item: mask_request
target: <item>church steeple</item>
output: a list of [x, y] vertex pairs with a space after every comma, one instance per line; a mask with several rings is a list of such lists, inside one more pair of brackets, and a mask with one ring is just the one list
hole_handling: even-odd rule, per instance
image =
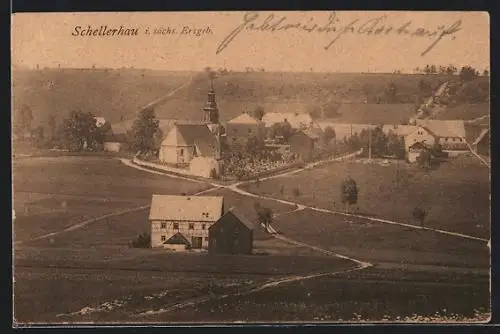
[[213, 77], [211, 77], [210, 80], [210, 89], [208, 93], [207, 100], [207, 101], [204, 108], [203, 107], [204, 115], [204, 122], [210, 124], [219, 124], [219, 111], [217, 106], [215, 92], [213, 84]]

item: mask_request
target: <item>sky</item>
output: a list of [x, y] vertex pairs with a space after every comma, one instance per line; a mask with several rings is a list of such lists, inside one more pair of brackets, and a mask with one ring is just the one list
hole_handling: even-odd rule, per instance
[[[464, 66], [470, 65], [478, 69], [489, 69], [490, 58], [489, 27], [489, 15], [485, 12], [320, 12], [277, 12], [185, 12], [85, 13], [15, 13], [12, 18], [12, 61], [14, 66], [34, 68], [38, 65], [42, 67], [68, 67], [73, 68], [102, 67], [115, 68], [128, 67], [173, 70], [200, 70], [208, 66], [215, 68], [224, 67], [240, 71], [246, 67], [263, 68], [267, 71], [376, 72], [410, 71], [427, 64]], [[73, 36], [76, 26], [95, 29], [105, 26], [109, 29], [137, 29], [137, 36]], [[209, 29], [208, 33], [198, 35], [191, 33], [181, 34], [183, 29]], [[223, 49], [226, 37], [239, 27], [243, 28]], [[175, 29], [175, 34], [153, 34], [154, 29]], [[446, 30], [451, 33], [443, 36], [428, 53], [421, 55]], [[302, 26], [313, 27], [311, 32], [289, 27], [297, 23]], [[282, 30], [248, 29], [261, 27], [266, 23]], [[431, 36], [418, 36], [424, 30], [438, 32]], [[336, 31], [318, 31], [318, 27], [335, 27]], [[409, 34], [399, 34], [398, 30], [407, 30]], [[324, 47], [334, 40], [328, 50]]]

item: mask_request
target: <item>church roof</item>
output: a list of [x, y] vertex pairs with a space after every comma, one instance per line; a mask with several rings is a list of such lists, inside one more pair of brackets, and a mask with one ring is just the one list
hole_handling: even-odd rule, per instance
[[204, 156], [213, 156], [217, 146], [217, 140], [206, 124], [199, 123], [197, 124], [176, 124], [167, 135], [162, 144], [166, 146], [196, 146], [199, 151], [199, 155]]

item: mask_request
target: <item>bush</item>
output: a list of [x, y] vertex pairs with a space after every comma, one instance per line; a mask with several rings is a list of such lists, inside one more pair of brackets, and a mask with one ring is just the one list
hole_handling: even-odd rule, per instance
[[419, 222], [422, 227], [424, 225], [424, 221], [428, 214], [428, 212], [422, 208], [418, 207], [415, 207], [412, 212], [412, 214], [413, 218]]
[[216, 179], [217, 179], [218, 176], [215, 168], [212, 168], [209, 175], [211, 177], [209, 178]]
[[151, 246], [151, 235], [148, 233], [143, 233], [139, 235], [138, 235], [136, 239], [132, 240], [132, 241], [129, 245], [130, 247], [135, 248], [150, 248]]

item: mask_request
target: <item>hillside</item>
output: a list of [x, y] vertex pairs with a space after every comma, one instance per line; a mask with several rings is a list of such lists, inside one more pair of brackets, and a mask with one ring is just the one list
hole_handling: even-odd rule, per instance
[[50, 113], [54, 114], [58, 122], [72, 110], [90, 111], [97, 115], [102, 116], [112, 122], [117, 122], [123, 119], [133, 118], [139, 108], [189, 81], [193, 73], [126, 69], [115, 70], [97, 69], [45, 69], [41, 70], [14, 70], [12, 77], [13, 84], [12, 88], [14, 117], [17, 110], [24, 104], [28, 105], [32, 110], [34, 118], [34, 125], [45, 124]]
[[[367, 123], [398, 123], [413, 115], [415, 96], [419, 94], [419, 81], [423, 79], [435, 88], [450, 77], [439, 75], [376, 74], [315, 73], [236, 72], [217, 78], [214, 83], [222, 121], [226, 121], [242, 112], [262, 106], [266, 112], [279, 112], [286, 111], [305, 112], [332, 101], [340, 105], [338, 122]], [[203, 116], [202, 110], [209, 87], [208, 79], [193, 72], [176, 72], [128, 69], [113, 70], [99, 69], [45, 69], [43, 70], [13, 70], [13, 101], [14, 111], [24, 104], [31, 107], [35, 118], [34, 125], [45, 123], [49, 113], [53, 113], [60, 120], [72, 110], [90, 111], [109, 120], [114, 124], [133, 119], [140, 108], [185, 84], [191, 82], [188, 86], [176, 92], [155, 108], [159, 119], [178, 119], [201, 120]], [[397, 100], [401, 103], [385, 104], [370, 103], [374, 97], [382, 96], [391, 82], [397, 87]], [[191, 81], [194, 76], [200, 80]]]

